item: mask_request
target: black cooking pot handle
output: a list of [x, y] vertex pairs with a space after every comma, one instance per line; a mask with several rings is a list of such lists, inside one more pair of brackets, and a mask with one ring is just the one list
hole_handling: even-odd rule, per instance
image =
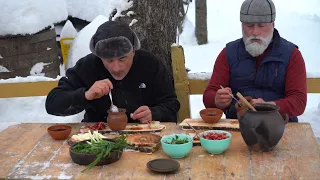
[[289, 121], [289, 116], [287, 114], [283, 114], [282, 116], [285, 122], [286, 125]]

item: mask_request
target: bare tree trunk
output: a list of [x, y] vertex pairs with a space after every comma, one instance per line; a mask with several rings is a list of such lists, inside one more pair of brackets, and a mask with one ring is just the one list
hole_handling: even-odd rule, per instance
[[130, 24], [134, 18], [138, 21], [131, 26], [131, 27], [137, 34], [140, 39], [142, 47], [143, 48], [152, 52], [157, 55], [157, 57], [163, 61], [167, 67], [172, 78], [171, 57], [171, 45], [176, 42], [177, 33], [177, 29], [179, 21], [179, 8], [180, 0], [165, 0], [161, 1], [157, 0], [133, 0], [133, 7], [128, 11], [133, 11], [135, 14], [129, 17], [125, 16], [119, 19], [120, 21], [124, 21]]
[[184, 0], [180, 0], [179, 5], [179, 20], [178, 29], [180, 35], [183, 31], [183, 25], [186, 14], [184, 8]]
[[[192, 1], [193, 0], [179, 0], [182, 1], [178, 3], [180, 3], [179, 6], [179, 22], [178, 27], [179, 33], [180, 35], [183, 31], [183, 25], [185, 18], [186, 17], [189, 5]], [[187, 5], [187, 8], [185, 9], [184, 5]]]
[[206, 1], [208, 0], [197, 0], [195, 1], [196, 7], [196, 25], [195, 30], [197, 41], [199, 45], [203, 44], [207, 44], [208, 41], [207, 36], [207, 6]]

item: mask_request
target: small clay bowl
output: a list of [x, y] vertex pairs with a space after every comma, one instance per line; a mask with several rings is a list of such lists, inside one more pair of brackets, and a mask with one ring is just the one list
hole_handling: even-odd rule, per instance
[[200, 115], [204, 122], [209, 123], [217, 123], [221, 118], [223, 114], [223, 111], [221, 109], [215, 108], [208, 108], [204, 109], [200, 111]]
[[58, 140], [62, 140], [67, 139], [71, 132], [72, 128], [71, 126], [65, 125], [56, 125], [52, 126], [47, 129], [48, 133], [53, 139]]

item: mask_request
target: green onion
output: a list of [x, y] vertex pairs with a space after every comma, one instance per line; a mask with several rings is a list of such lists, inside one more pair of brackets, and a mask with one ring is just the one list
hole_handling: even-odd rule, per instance
[[115, 139], [115, 142], [104, 140], [100, 137], [91, 137], [90, 141], [87, 141], [87, 143], [79, 143], [77, 144], [72, 148], [75, 152], [89, 154], [97, 155], [97, 158], [91, 163], [83, 170], [80, 172], [83, 172], [92, 168], [98, 163], [100, 162], [103, 157], [110, 156], [110, 153], [114, 151], [120, 151], [125, 148], [127, 148], [126, 137], [122, 134], [119, 138]]

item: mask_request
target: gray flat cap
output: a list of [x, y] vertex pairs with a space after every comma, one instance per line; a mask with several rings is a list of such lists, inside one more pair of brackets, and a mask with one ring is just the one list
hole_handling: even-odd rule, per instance
[[275, 6], [272, 0], [245, 0], [242, 5], [241, 7], [240, 14], [240, 21], [246, 23], [270, 23], [275, 21], [276, 13]]

